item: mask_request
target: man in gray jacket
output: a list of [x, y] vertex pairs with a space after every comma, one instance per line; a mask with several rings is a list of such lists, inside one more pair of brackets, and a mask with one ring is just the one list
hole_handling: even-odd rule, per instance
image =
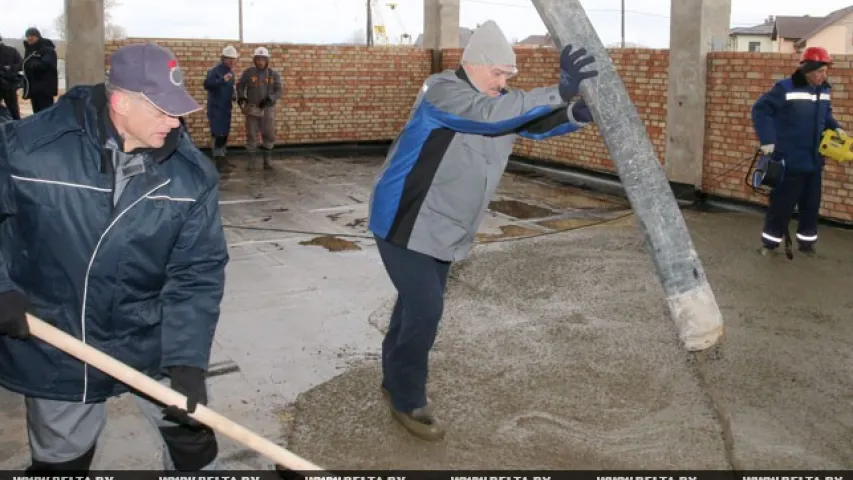
[[246, 149], [250, 154], [249, 170], [255, 167], [259, 133], [262, 139], [263, 165], [264, 170], [272, 170], [270, 159], [275, 142], [275, 105], [282, 95], [283, 91], [280, 74], [269, 66], [270, 52], [264, 47], [257, 47], [254, 52], [253, 66], [244, 70], [236, 86], [236, 91], [239, 105], [246, 117], [247, 144]]
[[391, 146], [385, 163], [375, 180], [370, 201], [369, 228], [375, 237], [382, 260], [398, 295], [382, 346], [383, 390], [393, 417], [413, 434], [425, 440], [439, 440], [445, 434], [427, 399], [428, 356], [434, 342], [442, 313], [446, 279], [452, 262], [466, 258], [487, 207], [501, 179], [517, 135], [538, 140], [572, 132], [593, 120], [583, 100], [576, 100], [581, 80], [597, 75], [596, 70], [580, 71], [595, 60], [582, 49], [573, 52], [570, 45], [560, 53], [561, 75], [558, 85], [525, 91], [506, 88], [507, 80], [517, 73], [515, 53], [499, 27], [491, 20], [476, 29], [463, 53], [461, 67], [428, 77], [418, 95], [409, 121]]

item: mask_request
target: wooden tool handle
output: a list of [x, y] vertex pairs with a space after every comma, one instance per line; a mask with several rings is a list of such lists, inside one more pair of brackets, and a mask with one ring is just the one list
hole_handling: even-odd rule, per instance
[[[185, 396], [119, 361], [97, 350], [40, 319], [28, 314], [27, 319], [31, 335], [42, 340], [84, 362], [97, 368], [105, 373], [166, 405], [185, 406], [187, 401]], [[188, 415], [195, 420], [275, 461], [277, 464], [296, 471], [323, 470], [319, 467], [260, 436], [210, 409], [203, 405], [198, 405], [194, 413]]]

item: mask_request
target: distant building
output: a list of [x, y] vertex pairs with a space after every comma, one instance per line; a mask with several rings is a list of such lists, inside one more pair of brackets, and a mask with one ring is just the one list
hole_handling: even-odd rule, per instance
[[729, 37], [729, 51], [754, 52], [771, 52], [775, 51], [775, 44], [772, 38], [774, 27], [774, 20], [772, 16], [762, 24], [750, 27], [735, 28], [731, 30]]
[[[832, 54], [844, 54], [853, 53], [853, 5], [832, 12], [798, 38], [793, 44], [793, 50], [798, 52], [809, 46], [821, 46], [825, 48]], [[778, 36], [783, 37], [782, 32]]]
[[520, 41], [515, 44], [515, 47], [528, 48], [556, 48], [556, 43], [549, 33], [544, 35], [531, 35]]
[[830, 53], [839, 55], [853, 53], [853, 5], [834, 11], [824, 17], [800, 16], [778, 16], [768, 18], [763, 24], [745, 28], [731, 29], [729, 47], [733, 51], [745, 51], [787, 53], [800, 52], [808, 46], [821, 46], [827, 49]]

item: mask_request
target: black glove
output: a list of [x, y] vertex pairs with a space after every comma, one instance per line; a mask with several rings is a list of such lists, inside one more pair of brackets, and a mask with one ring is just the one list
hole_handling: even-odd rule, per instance
[[266, 98], [262, 99], [258, 106], [261, 108], [265, 108], [272, 105], [272, 99], [269, 97], [264, 97]]
[[6, 335], [12, 338], [20, 339], [24, 339], [28, 338], [30, 333], [28, 324], [26, 320], [26, 311], [29, 305], [28, 298], [23, 294], [15, 290], [0, 293], [0, 335]]
[[237, 101], [239, 107], [242, 107], [246, 105], [247, 103], [247, 99], [245, 98], [238, 98]]
[[590, 110], [584, 99], [580, 99], [573, 105], [572, 110], [572, 116], [576, 122], [584, 123], [588, 123], [594, 121]]
[[571, 101], [580, 91], [580, 82], [585, 79], [594, 77], [598, 75], [598, 71], [594, 70], [580, 71], [585, 66], [591, 64], [596, 60], [591, 55], [584, 57], [587, 53], [584, 47], [572, 53], [572, 45], [568, 45], [561, 51], [560, 62], [560, 66], [561, 72], [559, 86], [559, 91], [563, 100], [567, 102]]
[[198, 404], [207, 404], [207, 395], [205, 381], [205, 374], [202, 369], [194, 367], [177, 366], [169, 368], [169, 375], [172, 389], [182, 394], [187, 397], [187, 402], [186, 409], [175, 405], [169, 406], [164, 409], [167, 418], [187, 426], [200, 426], [200, 424], [189, 416], [188, 413], [194, 413]]

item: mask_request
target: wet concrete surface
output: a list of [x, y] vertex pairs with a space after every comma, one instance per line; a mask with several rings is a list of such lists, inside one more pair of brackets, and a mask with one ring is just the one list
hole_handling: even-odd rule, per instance
[[[684, 212], [725, 318], [727, 335], [719, 347], [695, 356], [683, 351], [664, 308], [661, 289], [625, 201], [554, 185], [539, 177], [506, 175], [471, 257], [453, 267], [441, 330], [431, 360], [430, 395], [450, 429], [445, 442], [429, 443], [415, 439], [393, 422], [379, 393], [379, 347], [394, 296], [365, 223], [371, 181], [381, 158], [351, 159], [301, 156], [277, 159], [275, 175], [241, 172], [222, 180], [222, 206], [232, 257], [213, 359], [219, 374], [211, 378], [211, 408], [326, 468], [841, 468], [853, 467], [853, 384], [849, 372], [853, 329], [850, 325], [851, 232], [822, 227], [819, 258], [763, 258], [756, 254], [761, 217], [749, 214]], [[157, 440], [128, 397], [110, 401], [110, 418], [96, 460], [96, 468], [159, 468]], [[5, 392], [0, 394], [0, 469], [23, 467], [28, 460], [21, 399]], [[222, 468], [268, 468], [272, 462], [224, 438]]]

